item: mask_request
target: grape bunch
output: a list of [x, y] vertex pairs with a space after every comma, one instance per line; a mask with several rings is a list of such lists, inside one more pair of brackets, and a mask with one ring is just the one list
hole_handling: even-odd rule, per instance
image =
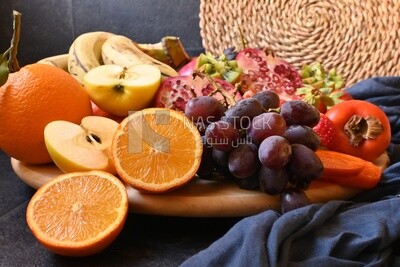
[[301, 100], [291, 100], [280, 104], [279, 96], [274, 91], [261, 91], [253, 96], [239, 100], [234, 105], [227, 108], [221, 102], [210, 96], [199, 96], [188, 101], [185, 110], [185, 115], [197, 125], [203, 139], [203, 154], [201, 164], [197, 174], [202, 179], [212, 179], [223, 177], [234, 179], [240, 188], [250, 190], [260, 190], [268, 194], [281, 196], [281, 211], [285, 212], [295, 208], [307, 205], [309, 201], [304, 191], [309, 185], [311, 181], [319, 177], [323, 170], [322, 162], [315, 153], [320, 144], [319, 136], [311, 129], [319, 123], [320, 113], [316, 108]]

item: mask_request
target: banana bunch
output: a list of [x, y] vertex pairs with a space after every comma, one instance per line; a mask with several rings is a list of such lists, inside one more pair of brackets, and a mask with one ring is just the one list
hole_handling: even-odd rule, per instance
[[68, 70], [71, 75], [83, 84], [83, 78], [88, 71], [98, 66], [105, 64], [116, 64], [124, 67], [128, 67], [138, 64], [150, 64], [156, 66], [164, 76], [173, 77], [178, 75], [176, 69], [189, 61], [190, 59], [180, 42], [179, 38], [170, 36], [164, 37], [160, 43], [154, 44], [139, 44], [125, 36], [102, 31], [83, 33], [75, 39], [70, 47], [68, 55]]

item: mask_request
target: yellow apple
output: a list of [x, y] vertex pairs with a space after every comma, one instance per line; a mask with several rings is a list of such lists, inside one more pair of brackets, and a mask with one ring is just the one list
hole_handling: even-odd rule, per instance
[[102, 65], [92, 69], [84, 76], [84, 85], [91, 99], [98, 107], [107, 112], [115, 115], [124, 117], [128, 115], [130, 111], [137, 111], [150, 106], [159, 87], [161, 82], [161, 71], [156, 67], [149, 64], [139, 64], [128, 67], [128, 68], [117, 65]]
[[44, 132], [45, 145], [53, 161], [60, 170], [66, 173], [78, 171], [102, 170], [116, 175], [116, 171], [111, 159], [111, 145], [114, 134], [119, 124], [115, 121], [111, 119], [99, 116], [88, 116], [83, 118], [80, 125], [66, 121], [60, 120], [53, 121], [46, 125]]

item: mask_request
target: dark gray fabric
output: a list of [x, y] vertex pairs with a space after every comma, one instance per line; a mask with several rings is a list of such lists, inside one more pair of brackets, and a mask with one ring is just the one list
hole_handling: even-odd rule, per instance
[[333, 201], [323, 204], [314, 204], [282, 215], [276, 212], [268, 211], [246, 218], [239, 222], [223, 237], [215, 242], [208, 248], [195, 255], [183, 263], [182, 266], [352, 266], [400, 266], [400, 146], [399, 142], [400, 126], [400, 77], [378, 77], [363, 81], [348, 89], [354, 98], [367, 100], [380, 106], [387, 114], [390, 119], [393, 132], [393, 139], [388, 151], [391, 158], [391, 164], [384, 172], [380, 183], [376, 188], [364, 192], [350, 201]]
[[0, 150], [0, 267], [12, 267], [71, 266], [75, 267], [126, 266], [177, 266], [192, 255], [205, 248], [228, 231], [240, 218], [190, 218], [129, 214], [123, 230], [116, 240], [103, 252], [91, 257], [73, 258], [58, 256], [48, 251], [38, 243], [27, 226], [25, 215], [27, 204], [35, 191], [20, 180], [13, 171], [10, 164], [10, 158]]

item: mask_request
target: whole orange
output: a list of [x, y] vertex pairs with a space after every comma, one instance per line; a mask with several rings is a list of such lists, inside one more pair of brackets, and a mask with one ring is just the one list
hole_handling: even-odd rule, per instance
[[34, 63], [23, 67], [18, 71], [10, 74], [8, 80], [0, 89], [0, 148], [9, 156], [26, 163], [35, 164], [50, 163], [51, 159], [47, 151], [44, 140], [44, 128], [50, 122], [56, 120], [66, 120], [79, 124], [82, 118], [92, 114], [91, 104], [90, 99], [84, 87], [65, 71], [56, 67], [44, 64]]

